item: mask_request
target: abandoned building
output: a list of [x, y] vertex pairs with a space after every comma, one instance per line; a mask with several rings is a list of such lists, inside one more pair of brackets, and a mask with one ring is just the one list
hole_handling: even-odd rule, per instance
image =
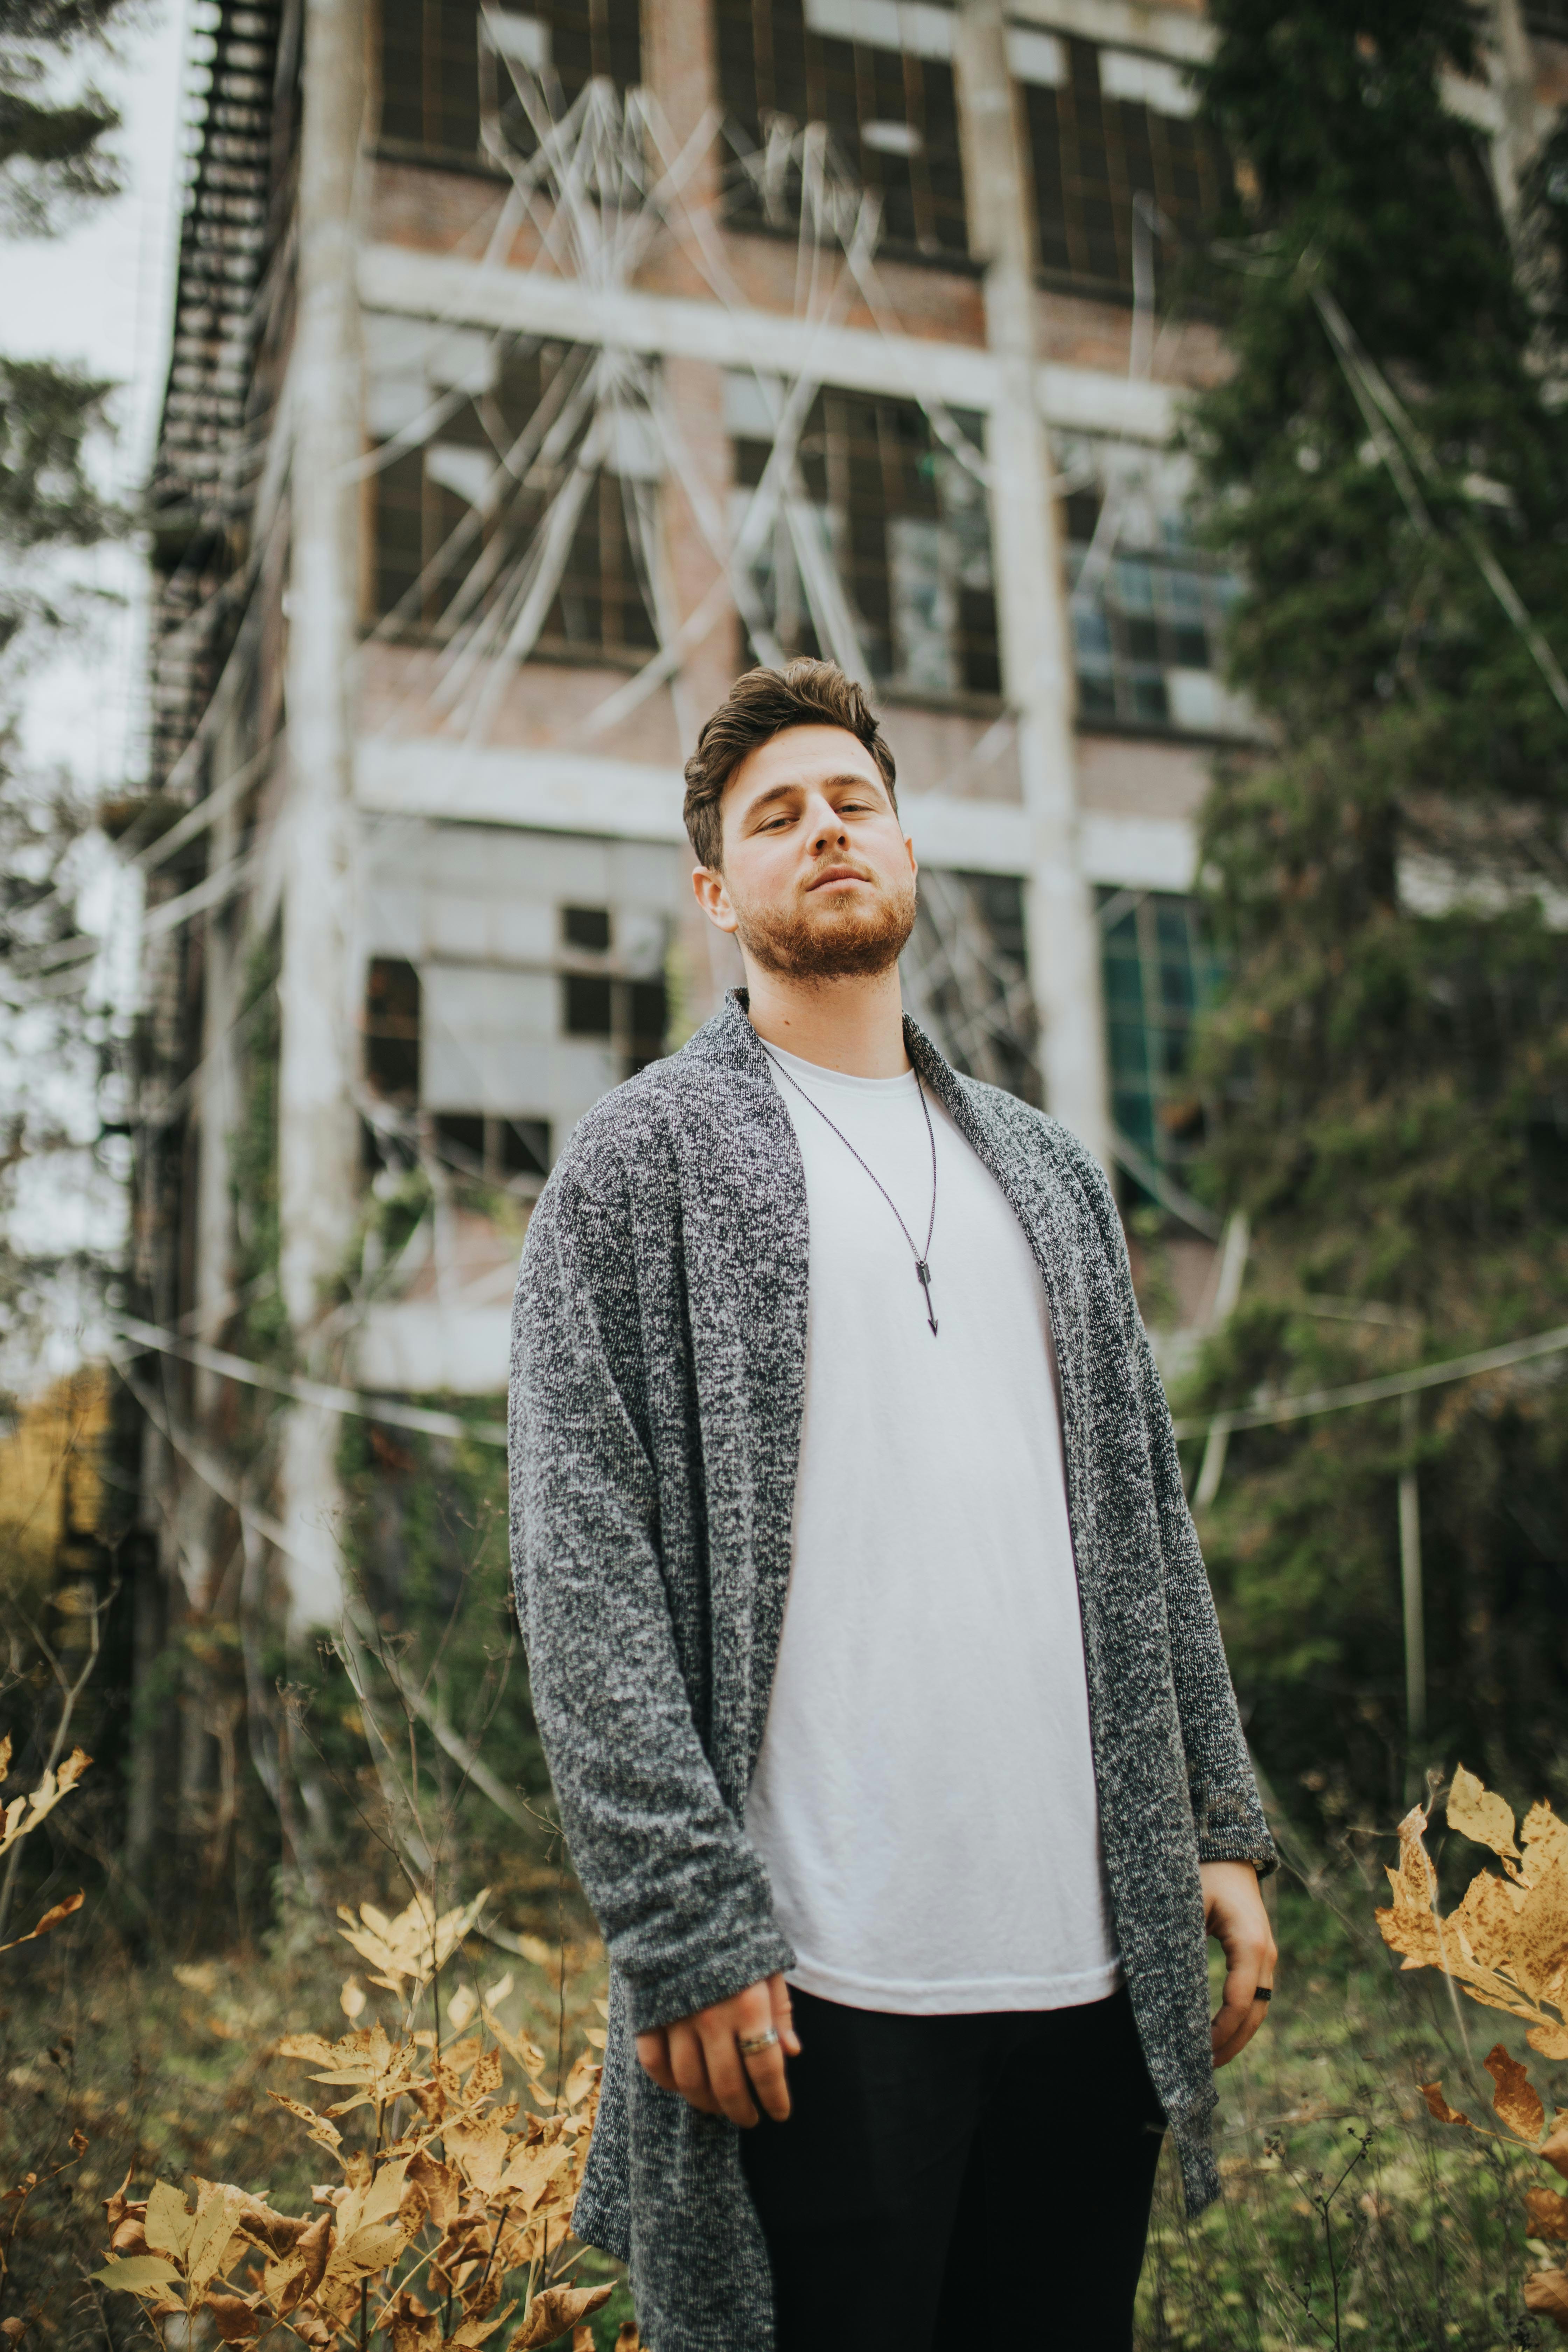
[[[1186, 1037], [1208, 976], [1194, 911], [1194, 818], [1215, 753], [1249, 730], [1217, 674], [1229, 583], [1189, 541], [1173, 434], [1181, 395], [1226, 364], [1215, 328], [1171, 296], [1228, 166], [1197, 117], [1190, 74], [1210, 39], [1201, 11], [1170, 0], [200, 0], [173, 355], [156, 470], [153, 737], [132, 1339], [149, 1380], [149, 1469], [170, 1578], [195, 1579], [242, 1478], [226, 1448], [247, 1381], [293, 1395], [262, 1472], [247, 1463], [247, 1529], [274, 1550], [297, 1625], [331, 1618], [339, 1577], [331, 1534], [341, 1413], [366, 1396], [439, 1427], [441, 1398], [500, 1401], [515, 1250], [529, 1202], [585, 1107], [701, 1022], [735, 974], [691, 904], [679, 771], [701, 718], [749, 661], [827, 653], [876, 689], [924, 875], [906, 999], [960, 1066], [1034, 1096], [1071, 1123], [1170, 1233], [1181, 1320], [1201, 1321], [1220, 1276], [1214, 1229], [1182, 1181], [1203, 1114], [1186, 1072]], [[1489, 142], [1505, 202], [1531, 95], [1568, 85], [1568, 26], [1499, 4], [1493, 78], [1453, 93]]]

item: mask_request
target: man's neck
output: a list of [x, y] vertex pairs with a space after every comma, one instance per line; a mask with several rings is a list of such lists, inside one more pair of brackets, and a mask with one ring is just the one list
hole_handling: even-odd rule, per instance
[[795, 980], [760, 969], [747, 957], [749, 1011], [752, 1025], [764, 1043], [808, 1062], [859, 1077], [883, 1078], [900, 1076], [911, 1067], [904, 1042], [900, 980], [896, 964], [881, 974], [809, 982]]

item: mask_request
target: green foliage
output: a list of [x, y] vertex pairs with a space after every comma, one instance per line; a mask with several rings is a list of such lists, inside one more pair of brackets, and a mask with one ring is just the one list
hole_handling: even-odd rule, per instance
[[278, 993], [281, 940], [276, 927], [252, 950], [245, 975], [237, 1029], [243, 1041], [240, 1118], [229, 1140], [230, 1181], [235, 1209], [235, 1265], [244, 1349], [253, 1360], [288, 1368], [292, 1353], [289, 1328], [279, 1279], [280, 1240], [279, 1174], [278, 1096], [280, 1020]]
[[[1237, 366], [1194, 405], [1204, 534], [1247, 583], [1235, 617], [1230, 669], [1262, 717], [1268, 748], [1221, 764], [1205, 814], [1202, 851], [1210, 916], [1232, 978], [1200, 1048], [1205, 1087], [1219, 1107], [1203, 1179], [1211, 1198], [1248, 1210], [1257, 1237], [1244, 1312], [1205, 1355], [1194, 1390], [1200, 1405], [1354, 1379], [1568, 1322], [1568, 953], [1542, 916], [1541, 892], [1567, 881], [1568, 720], [1482, 573], [1475, 549], [1489, 547], [1549, 636], [1568, 607], [1568, 426], [1542, 394], [1545, 311], [1523, 296], [1476, 134], [1441, 103], [1438, 75], [1476, 63], [1465, 0], [1317, 0], [1281, 10], [1269, 0], [1217, 0], [1204, 104], [1236, 160], [1238, 194], [1215, 249], [1215, 288]], [[1402, 1458], [1397, 1408], [1237, 1438], [1205, 1539], [1255, 1742], [1282, 1780], [1316, 1769], [1331, 1722], [1346, 1801], [1395, 1796], [1405, 1766], [1395, 1483]], [[1424, 1405], [1420, 1459], [1435, 1738], [1549, 1782], [1560, 1768], [1568, 1533], [1562, 1481], [1568, 1415], [1553, 1369], [1446, 1392]], [[1432, 467], [1413, 499], [1384, 458], [1387, 435], [1327, 333], [1319, 297], [1331, 298], [1411, 416]]]
[[[513, 1605], [509, 1551], [506, 1457], [502, 1448], [475, 1441], [437, 1438], [357, 1418], [345, 1419], [338, 1465], [349, 1504], [344, 1540], [346, 1561], [393, 1661], [506, 1785], [538, 1813], [538, 1833], [531, 1840], [468, 1783], [462, 1768], [435, 1738], [427, 1721], [410, 1722], [387, 1677], [378, 1673], [373, 1699], [378, 1715], [396, 1726], [403, 1754], [416, 1762], [443, 1820], [452, 1821], [474, 1871], [500, 1892], [526, 1902], [560, 1881], [551, 1861], [552, 1809]], [[449, 1412], [452, 1398], [418, 1400]]]
[[1194, 2223], [1184, 2218], [1172, 2151], [1163, 2157], [1138, 2304], [1137, 2352], [1287, 2352], [1314, 2345], [1360, 2352], [1500, 2352], [1503, 2345], [1542, 2346], [1546, 2338], [1522, 2308], [1522, 2274], [1535, 2265], [1521, 2245], [1519, 2197], [1528, 2166], [1497, 2143], [1461, 2145], [1427, 2114], [1415, 2084], [1437, 2073], [1475, 2083], [1443, 1993], [1397, 1978], [1365, 1934], [1366, 1894], [1348, 1869], [1308, 1897], [1288, 1876], [1279, 1896], [1279, 1995], [1266, 2026], [1240, 2059], [1220, 2074], [1217, 2146], [1226, 2196]]

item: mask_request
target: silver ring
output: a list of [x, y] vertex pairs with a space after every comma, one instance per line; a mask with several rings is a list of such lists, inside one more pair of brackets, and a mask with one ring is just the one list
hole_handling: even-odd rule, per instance
[[763, 2031], [749, 2034], [736, 2034], [737, 2045], [744, 2056], [760, 2054], [779, 2045], [780, 2037], [776, 2027], [771, 2025]]

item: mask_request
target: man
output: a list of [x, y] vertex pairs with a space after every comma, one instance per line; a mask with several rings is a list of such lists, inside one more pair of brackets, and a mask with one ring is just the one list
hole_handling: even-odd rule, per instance
[[[517, 1286], [511, 1404], [515, 1568], [537, 1711], [572, 1851], [609, 1947], [612, 2000], [601, 2108], [575, 2229], [628, 2261], [642, 2330], [658, 2352], [911, 2352], [970, 2338], [1127, 2348], [1161, 2133], [1174, 2137], [1191, 2211], [1214, 2197], [1212, 2070], [1241, 2050], [1266, 2013], [1275, 1957], [1257, 1880], [1272, 1863], [1159, 1381], [1135, 1305], [1117, 1210], [1099, 1164], [1068, 1130], [1007, 1094], [956, 1076], [901, 1010], [896, 961], [915, 920], [916, 862], [896, 811], [894, 762], [861, 691], [829, 664], [746, 675], [705, 725], [685, 778], [697, 896], [710, 921], [739, 940], [748, 982], [686, 1046], [611, 1094], [579, 1124], [532, 1215]], [[1228, 1960], [1220, 2015], [1208, 2020], [1205, 1923]]]

